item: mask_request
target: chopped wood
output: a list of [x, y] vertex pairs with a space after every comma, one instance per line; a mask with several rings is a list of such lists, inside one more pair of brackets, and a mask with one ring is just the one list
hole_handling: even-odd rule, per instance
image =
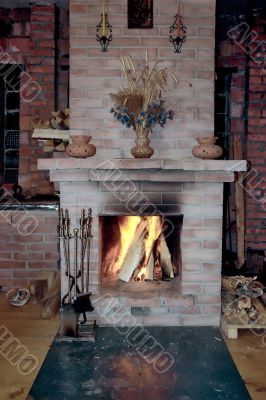
[[171, 256], [169, 249], [163, 234], [160, 236], [159, 243], [160, 263], [161, 268], [163, 277], [168, 278], [174, 278], [173, 267], [172, 263]]
[[55, 148], [54, 146], [50, 146], [44, 145], [43, 147], [43, 151], [46, 153], [53, 153], [53, 152]]
[[53, 113], [52, 111], [52, 116], [55, 118], [59, 117], [63, 115], [62, 111], [54, 111]]
[[51, 128], [50, 121], [51, 120], [43, 120], [39, 118], [37, 118], [32, 120], [32, 123], [34, 130], [35, 128], [40, 129], [47, 129]]
[[64, 152], [66, 148], [66, 144], [63, 142], [60, 143], [60, 144], [55, 147], [55, 150], [59, 152]]
[[245, 296], [241, 296], [237, 301], [237, 307], [239, 310], [249, 308], [251, 308], [251, 298]]
[[153, 252], [151, 252], [146, 269], [145, 280], [153, 280], [153, 274], [155, 262]]
[[69, 117], [70, 113], [70, 109], [69, 108], [65, 108], [64, 110], [64, 114]]
[[45, 129], [34, 129], [33, 133], [32, 138], [47, 139], [59, 139], [69, 141], [69, 131], [67, 130], [46, 129]]
[[31, 294], [36, 296], [36, 300], [39, 302], [44, 299], [47, 294], [48, 290], [48, 284], [47, 279], [36, 279], [30, 281], [29, 289]]
[[50, 124], [51, 122], [51, 127], [58, 130], [66, 130], [67, 128], [64, 123], [64, 121], [59, 122], [58, 123], [56, 119], [51, 119]]
[[[43, 129], [64, 130], [69, 130], [70, 125], [69, 120], [70, 113], [68, 108], [64, 109], [66, 110], [61, 110], [52, 112], [51, 114], [51, 118], [47, 119], [48, 120], [43, 120], [39, 118], [36, 118], [32, 120], [32, 124], [34, 129]], [[50, 136], [50, 138], [55, 138], [52, 136]]]
[[240, 284], [242, 286], [247, 284], [251, 284], [253, 281], [257, 279], [257, 277], [246, 277], [239, 275], [241, 276], [222, 276], [222, 288], [226, 290], [232, 292], [230, 293], [235, 293], [238, 286], [239, 288]]
[[41, 318], [46, 319], [52, 319], [59, 309], [61, 304], [60, 283], [60, 273], [56, 273], [55, 279], [54, 280], [46, 296], [41, 302], [42, 307]]
[[147, 220], [142, 219], [136, 230], [136, 232], [130, 245], [127, 252], [125, 259], [121, 268], [118, 275], [120, 279], [128, 283], [132, 275], [139, 265], [143, 258], [145, 249], [144, 248], [144, 239], [147, 234], [146, 225], [147, 227]]
[[61, 303], [61, 297], [59, 292], [57, 295], [56, 293], [53, 297], [44, 300], [42, 305], [43, 309], [41, 313], [41, 318], [44, 319], [52, 319], [58, 311], [60, 307]]

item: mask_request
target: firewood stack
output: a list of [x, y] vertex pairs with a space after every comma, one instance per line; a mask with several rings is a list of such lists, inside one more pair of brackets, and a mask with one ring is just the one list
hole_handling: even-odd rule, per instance
[[52, 114], [53, 118], [51, 118], [50, 123], [52, 128], [54, 129], [65, 130], [69, 130], [69, 110], [70, 109], [66, 108], [62, 111], [60, 111], [52, 112]]
[[[70, 112], [69, 108], [66, 108], [63, 110], [52, 112], [52, 116], [49, 120], [44, 120], [37, 118], [32, 121], [34, 130], [33, 138], [37, 138], [42, 139], [46, 138], [46, 140], [42, 140], [43, 144], [43, 151], [47, 153], [52, 153], [55, 151], [64, 152], [67, 144], [67, 142], [63, 134], [64, 132], [69, 130]], [[62, 140], [61, 138], [60, 131], [62, 131]]]
[[265, 301], [265, 296], [262, 284], [256, 280], [257, 277], [232, 276], [234, 277], [222, 277], [222, 312], [230, 323], [247, 325], [259, 323], [260, 324], [266, 324]]

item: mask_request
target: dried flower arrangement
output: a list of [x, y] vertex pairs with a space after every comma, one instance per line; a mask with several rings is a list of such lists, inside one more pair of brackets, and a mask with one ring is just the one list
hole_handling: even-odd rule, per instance
[[144, 67], [138, 73], [134, 63], [131, 57], [127, 56], [121, 58], [121, 67], [126, 84], [126, 86], [119, 89], [117, 93], [111, 93], [110, 96], [116, 106], [110, 109], [116, 119], [128, 128], [133, 127], [134, 131], [139, 127], [150, 130], [157, 124], [163, 127], [168, 119], [173, 119], [174, 111], [172, 108], [166, 106], [165, 100], [161, 97], [162, 93], [168, 86], [170, 79], [175, 87], [178, 82], [175, 76], [165, 68], [159, 69], [157, 68], [159, 61], [157, 61], [150, 68], [147, 51], [146, 53], [146, 62]]

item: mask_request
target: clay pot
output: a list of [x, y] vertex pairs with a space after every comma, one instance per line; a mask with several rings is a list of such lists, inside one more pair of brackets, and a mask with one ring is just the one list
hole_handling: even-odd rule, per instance
[[153, 148], [149, 146], [150, 141], [148, 138], [150, 131], [146, 129], [145, 129], [141, 126], [136, 129], [136, 137], [137, 135], [135, 142], [136, 145], [131, 149], [131, 154], [136, 158], [149, 158], [154, 154], [154, 150]]
[[223, 149], [219, 146], [215, 144], [217, 139], [216, 137], [210, 136], [206, 136], [204, 137], [198, 137], [197, 140], [199, 144], [194, 147], [193, 146], [192, 152], [193, 156], [197, 158], [206, 159], [215, 159], [221, 157], [223, 153]]
[[95, 155], [96, 151], [96, 147], [92, 144], [89, 143], [91, 139], [91, 136], [77, 135], [75, 136], [71, 136], [72, 142], [73, 143], [69, 143], [66, 149], [66, 153], [71, 157], [80, 158], [86, 158]]

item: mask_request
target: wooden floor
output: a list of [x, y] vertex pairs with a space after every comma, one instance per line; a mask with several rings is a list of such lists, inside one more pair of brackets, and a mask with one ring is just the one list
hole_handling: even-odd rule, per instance
[[[28, 348], [29, 352], [35, 355], [38, 360], [38, 367], [29, 376], [24, 376], [19, 373], [16, 367], [11, 365], [0, 352], [0, 400], [7, 400], [12, 399], [19, 400], [25, 400], [30, 389], [35, 379], [52, 342], [57, 330], [59, 322], [58, 317], [53, 320], [46, 321], [39, 318], [40, 313], [38, 305], [30, 303], [21, 308], [16, 308], [9, 305], [6, 301], [3, 296], [0, 296], [0, 327], [5, 326], [22, 344]], [[253, 400], [266, 400], [266, 348], [263, 344], [262, 338], [247, 330], [239, 332], [239, 339], [235, 340], [226, 340], [227, 345]], [[265, 337], [265, 346], [266, 344], [266, 335]]]
[[257, 331], [253, 332], [247, 329], [248, 330], [240, 330], [238, 338], [237, 340], [232, 339], [230, 340], [225, 338], [228, 348], [240, 373], [253, 400], [266, 400], [266, 331]]
[[[57, 317], [53, 320], [44, 320], [40, 319], [40, 309], [38, 305], [30, 303], [22, 307], [14, 307], [8, 304], [3, 295], [0, 295], [0, 335], [3, 333], [5, 328], [19, 340], [28, 350], [32, 354], [37, 357], [38, 365], [36, 369], [29, 375], [24, 376], [17, 370], [16, 366], [12, 366], [8, 360], [0, 353], [0, 400], [25, 400], [32, 385], [41, 367], [58, 328], [59, 318]], [[0, 351], [3, 343], [0, 336]]]

